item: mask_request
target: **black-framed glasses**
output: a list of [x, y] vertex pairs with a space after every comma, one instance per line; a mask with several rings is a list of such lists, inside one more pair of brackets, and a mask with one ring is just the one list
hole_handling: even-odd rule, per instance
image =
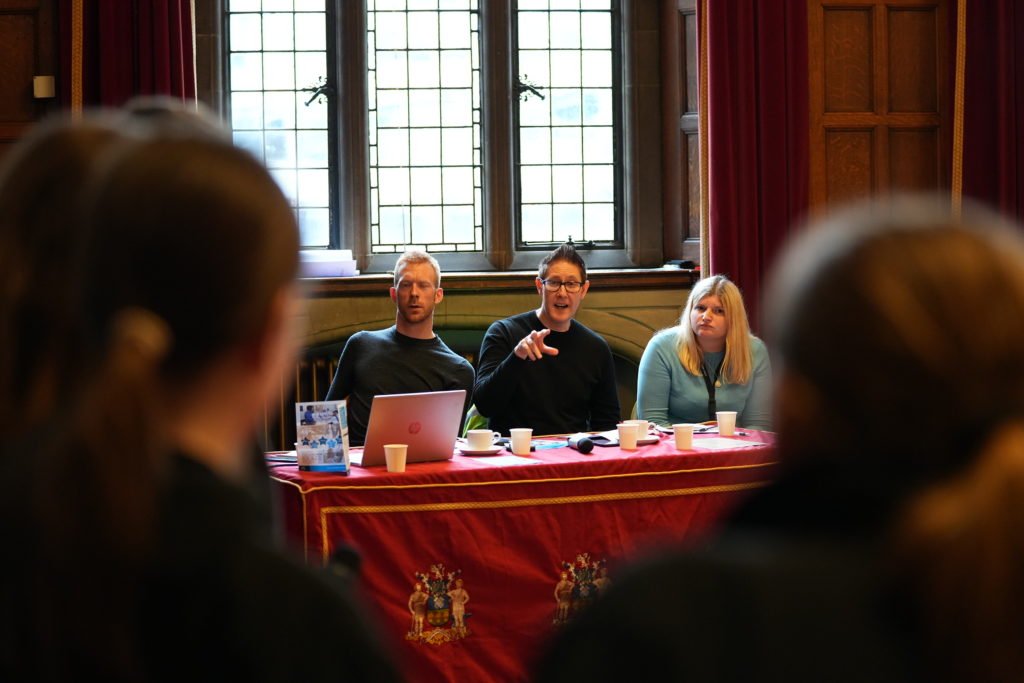
[[550, 292], [558, 292], [563, 286], [567, 293], [576, 293], [580, 291], [583, 285], [583, 283], [576, 281], [566, 281], [564, 282], [544, 279], [540, 281], [544, 284], [545, 289]]

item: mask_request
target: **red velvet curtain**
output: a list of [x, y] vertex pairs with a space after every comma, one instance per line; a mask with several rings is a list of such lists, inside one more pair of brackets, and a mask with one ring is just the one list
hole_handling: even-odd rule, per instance
[[807, 0], [711, 0], [697, 4], [701, 38], [706, 37], [708, 124], [702, 135], [707, 135], [710, 273], [727, 275], [742, 289], [753, 328], [759, 328], [760, 299], [767, 271], [795, 221], [800, 220], [807, 209], [809, 161], [808, 134]]
[[[963, 160], [963, 197], [979, 200], [1019, 221], [1024, 220], [1024, 7], [1016, 0], [967, 1]], [[951, 9], [952, 36], [950, 61], [955, 64], [957, 2]]]
[[[160, 94], [194, 100], [196, 80], [194, 58], [191, 0], [82, 0], [83, 13], [82, 49], [83, 105], [119, 106], [135, 95]], [[72, 19], [72, 0], [60, 0], [60, 27], [62, 99], [65, 105], [71, 102]]]

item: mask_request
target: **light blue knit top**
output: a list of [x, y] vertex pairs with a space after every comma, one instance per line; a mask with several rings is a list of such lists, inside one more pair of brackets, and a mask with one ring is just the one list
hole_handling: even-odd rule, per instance
[[[657, 332], [646, 347], [640, 363], [638, 379], [638, 416], [663, 426], [681, 423], [696, 423], [715, 418], [708, 415], [708, 393], [703, 376], [691, 374], [683, 367], [677, 352], [677, 328], [671, 328]], [[717, 410], [732, 410], [737, 412], [737, 426], [759, 429], [771, 429], [771, 394], [772, 390], [771, 369], [767, 350], [761, 339], [751, 336], [752, 375], [746, 384], [728, 384], [720, 379], [721, 386], [716, 388]], [[726, 352], [704, 353], [704, 361], [709, 377], [714, 377], [715, 370]]]

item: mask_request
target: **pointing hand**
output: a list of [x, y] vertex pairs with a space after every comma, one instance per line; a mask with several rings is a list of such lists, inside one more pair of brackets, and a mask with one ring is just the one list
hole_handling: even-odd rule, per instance
[[544, 341], [551, 329], [544, 329], [539, 331], [533, 331], [519, 342], [514, 350], [515, 355], [522, 359], [537, 360], [541, 359], [545, 354], [550, 355], [557, 355], [559, 352], [557, 348], [547, 346]]

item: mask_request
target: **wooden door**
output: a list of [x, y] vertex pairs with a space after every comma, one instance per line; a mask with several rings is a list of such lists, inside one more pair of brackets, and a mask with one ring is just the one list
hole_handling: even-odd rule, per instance
[[827, 0], [809, 0], [810, 188], [812, 206], [818, 208], [868, 196], [883, 196], [898, 190], [922, 191], [942, 188], [949, 183], [948, 155], [943, 140], [947, 130], [947, 42], [946, 0]]

